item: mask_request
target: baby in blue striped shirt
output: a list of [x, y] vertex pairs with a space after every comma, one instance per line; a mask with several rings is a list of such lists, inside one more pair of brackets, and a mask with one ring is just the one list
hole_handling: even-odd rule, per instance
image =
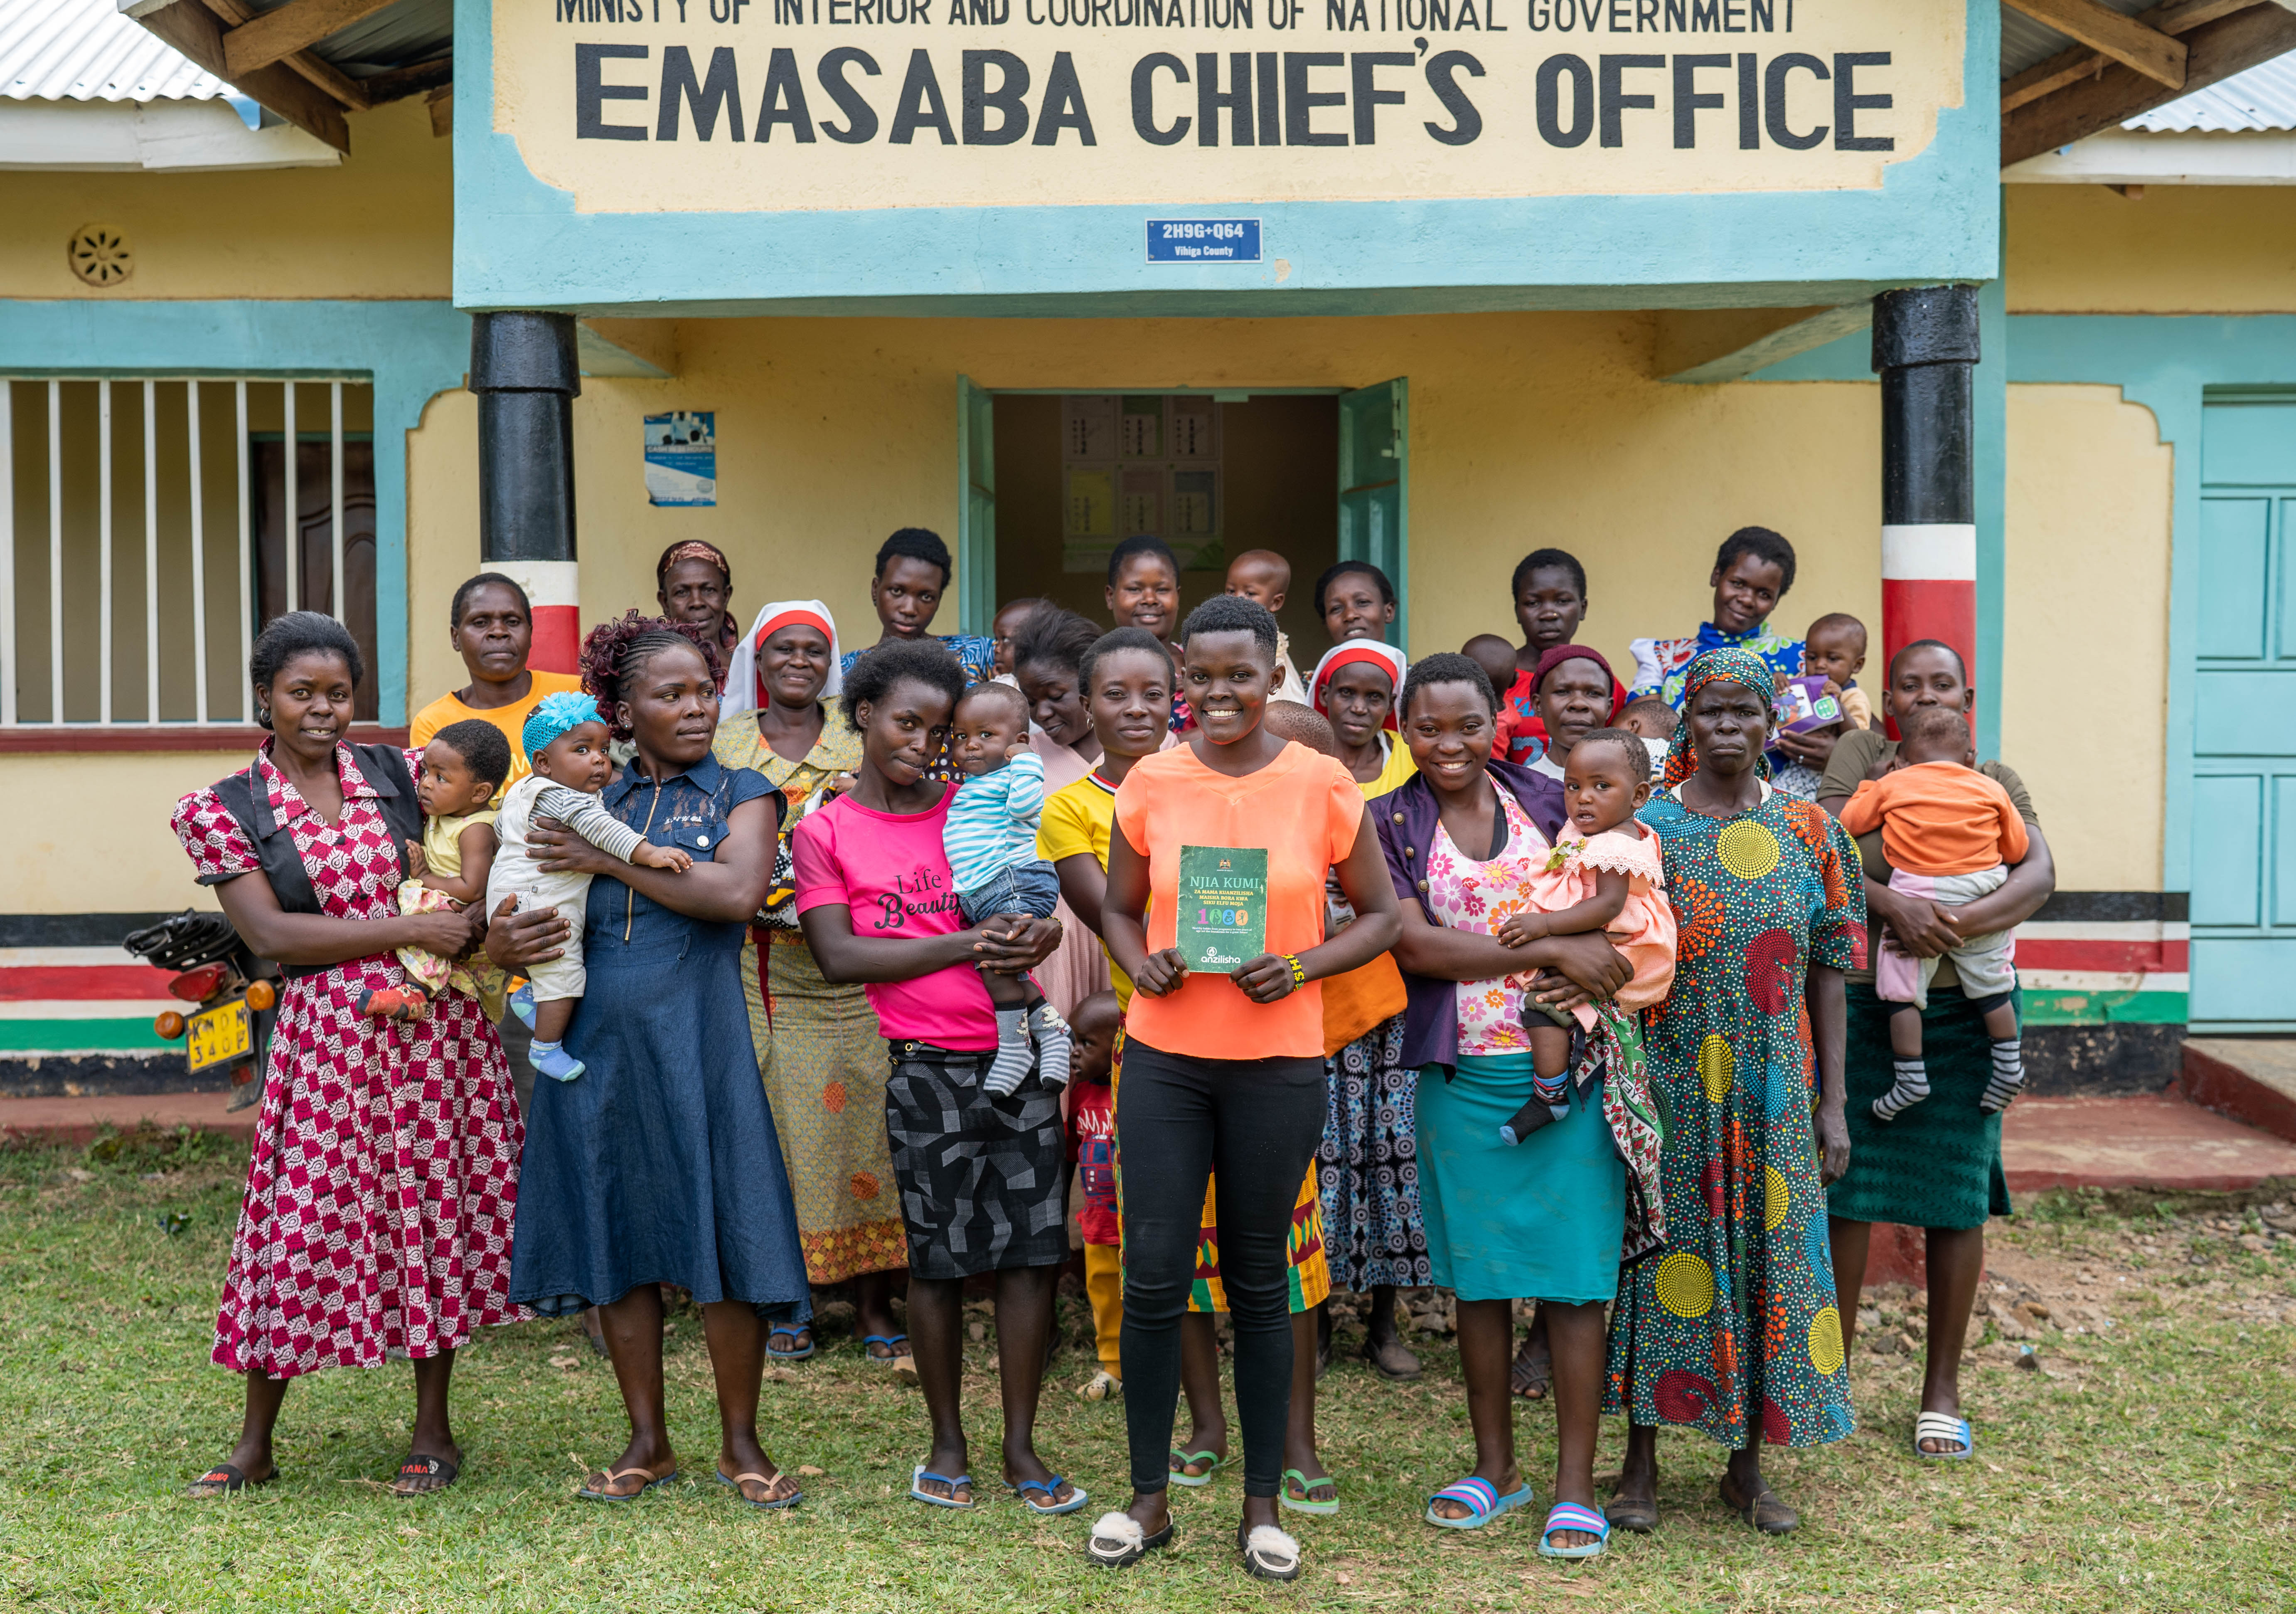
[[[1061, 894], [1053, 865], [1037, 856], [1037, 842], [1045, 788], [1044, 765], [1029, 744], [1029, 712], [1025, 698], [1010, 685], [985, 681], [968, 688], [955, 709], [948, 743], [951, 759], [965, 777], [948, 809], [944, 826], [944, 847], [964, 921], [976, 926], [999, 916], [1052, 917]], [[1064, 1087], [1070, 1074], [1070, 1032], [1063, 1017], [1029, 978], [984, 970], [980, 974], [996, 1014], [999, 1034], [995, 1060], [982, 1085], [994, 1095], [1010, 1096], [1028, 1075], [1033, 1059], [1046, 1087]]]

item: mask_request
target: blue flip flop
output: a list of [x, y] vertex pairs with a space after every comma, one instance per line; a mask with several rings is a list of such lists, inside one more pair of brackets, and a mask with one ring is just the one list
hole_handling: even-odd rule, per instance
[[[1923, 1412], [1917, 1415], [1912, 1444], [1915, 1455], [1922, 1460], [1966, 1462], [1973, 1455], [1973, 1431], [1968, 1420], [1940, 1412]], [[1926, 1439], [1956, 1442], [1961, 1449], [1933, 1452], [1922, 1450], [1921, 1443]]]
[[779, 1362], [791, 1362], [808, 1359], [816, 1353], [817, 1343], [809, 1337], [801, 1350], [775, 1349], [773, 1340], [784, 1336], [793, 1338], [810, 1335], [810, 1325], [774, 1325], [769, 1330], [767, 1350], [769, 1357]]
[[600, 1470], [609, 1485], [633, 1475], [644, 1477], [644, 1482], [637, 1492], [621, 1494], [592, 1488], [587, 1480], [575, 1492], [578, 1498], [609, 1503], [627, 1503], [636, 1501], [648, 1491], [670, 1483], [679, 1477], [676, 1469], [659, 1474], [642, 1467], [633, 1467], [618, 1470], [609, 1468]]
[[730, 1478], [718, 1470], [714, 1472], [718, 1483], [734, 1489], [738, 1499], [749, 1507], [760, 1511], [774, 1511], [793, 1507], [802, 1500], [804, 1493], [800, 1489], [778, 1501], [755, 1501], [741, 1490], [742, 1483], [750, 1480], [757, 1480], [769, 1486], [780, 1475], [770, 1476], [753, 1471], [745, 1471]]
[[[877, 1366], [890, 1366], [905, 1354], [899, 1347], [906, 1344], [908, 1338], [905, 1333], [892, 1336], [865, 1335], [861, 1341], [865, 1360]], [[869, 1346], [882, 1343], [891, 1348], [891, 1354], [881, 1358], [869, 1350]]]
[[[1512, 1495], [1501, 1496], [1488, 1481], [1472, 1475], [1431, 1495], [1425, 1521], [1439, 1528], [1478, 1530], [1499, 1515], [1534, 1501], [1534, 1488], [1527, 1483]], [[1472, 1510], [1464, 1518], [1445, 1518], [1435, 1511], [1434, 1503], [1446, 1501], [1459, 1503]]]
[[[1067, 1501], [1054, 1503], [1050, 1501], [1064, 1482], [1064, 1477], [1055, 1474], [1049, 1482], [1024, 1481], [1007, 1486], [1030, 1512], [1042, 1516], [1061, 1515], [1082, 1509], [1088, 1501], [1088, 1493], [1077, 1488]], [[1029, 1500], [1031, 1492], [1042, 1494], [1047, 1500], [1045, 1505]]]
[[[969, 1474], [953, 1478], [929, 1471], [921, 1462], [913, 1470], [910, 1498], [929, 1505], [955, 1511], [971, 1511], [979, 1505], [978, 1501], [959, 1501], [955, 1499], [953, 1493], [960, 1486], [970, 1486], [974, 1483]], [[922, 1482], [929, 1479], [947, 1485], [952, 1493], [950, 1496], [935, 1495], [922, 1490]]]
[[[1562, 1560], [1586, 1560], [1603, 1554], [1611, 1526], [1600, 1511], [1578, 1504], [1562, 1502], [1551, 1509], [1537, 1550], [1541, 1556]], [[1566, 1530], [1594, 1534], [1597, 1538], [1595, 1542], [1570, 1547], [1554, 1547], [1551, 1538], [1558, 1532]]]

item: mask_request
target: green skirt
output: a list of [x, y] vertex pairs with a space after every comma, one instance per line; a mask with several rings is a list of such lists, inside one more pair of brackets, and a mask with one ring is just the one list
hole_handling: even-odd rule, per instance
[[1497, 1133], [1531, 1093], [1533, 1069], [1529, 1054], [1460, 1057], [1455, 1075], [1435, 1064], [1422, 1068], [1417, 1089], [1418, 1149], [1422, 1208], [1433, 1284], [1454, 1289], [1461, 1300], [1544, 1299], [1569, 1305], [1611, 1300], [1617, 1292], [1626, 1209], [1626, 1170], [1603, 1113], [1600, 1085], [1574, 1099], [1568, 1119], [1540, 1128], [1519, 1145], [1507, 1146]]
[[1847, 1118], [1851, 1147], [1849, 1173], [1828, 1191], [1828, 1214], [1845, 1220], [1951, 1230], [1981, 1227], [1990, 1216], [2013, 1214], [2000, 1159], [2001, 1115], [1982, 1113], [1978, 1105], [1991, 1075], [1991, 1050], [1980, 1013], [1956, 988], [1935, 993], [1923, 1017], [1923, 1050], [1931, 1096], [1884, 1123], [1874, 1115], [1871, 1103], [1891, 1087], [1894, 1078], [1889, 1029], [1889, 1009], [1869, 984], [1849, 983], [1847, 992]]

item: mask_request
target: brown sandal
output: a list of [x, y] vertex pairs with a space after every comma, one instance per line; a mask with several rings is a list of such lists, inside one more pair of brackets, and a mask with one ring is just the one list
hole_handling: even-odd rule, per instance
[[[642, 1467], [634, 1466], [627, 1469], [593, 1471], [575, 1495], [581, 1499], [610, 1503], [628, 1503], [636, 1500], [647, 1491], [675, 1480], [679, 1476], [676, 1469], [659, 1474]], [[636, 1490], [626, 1494], [608, 1488], [630, 1477], [639, 1477], [643, 1482]]]
[[[771, 1475], [748, 1470], [728, 1478], [720, 1469], [715, 1473], [718, 1481], [734, 1489], [739, 1499], [746, 1504], [760, 1511], [771, 1511], [794, 1506], [802, 1499], [803, 1493], [787, 1473], [778, 1471]], [[747, 1483], [755, 1481], [766, 1486], [762, 1498], [750, 1496], [742, 1487]], [[776, 1495], [785, 1486], [789, 1488], [786, 1495]]]
[[1766, 1485], [1751, 1498], [1742, 1498], [1734, 1495], [1732, 1478], [1726, 1473], [1720, 1483], [1719, 1495], [1724, 1504], [1764, 1535], [1783, 1536], [1792, 1532], [1800, 1524], [1799, 1514]]
[[1641, 1535], [1650, 1534], [1657, 1528], [1660, 1519], [1654, 1498], [1628, 1497], [1614, 1493], [1613, 1499], [1603, 1508], [1603, 1513], [1613, 1529]]

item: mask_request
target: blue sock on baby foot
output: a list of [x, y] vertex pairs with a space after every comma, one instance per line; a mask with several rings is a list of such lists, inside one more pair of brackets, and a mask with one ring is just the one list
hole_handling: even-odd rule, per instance
[[562, 1042], [537, 1041], [529, 1044], [529, 1059], [538, 1072], [560, 1082], [570, 1082], [583, 1075], [586, 1066], [565, 1051]]
[[508, 1005], [516, 1017], [530, 1032], [536, 1025], [536, 1000], [532, 983], [529, 981], [521, 984], [509, 997]]

